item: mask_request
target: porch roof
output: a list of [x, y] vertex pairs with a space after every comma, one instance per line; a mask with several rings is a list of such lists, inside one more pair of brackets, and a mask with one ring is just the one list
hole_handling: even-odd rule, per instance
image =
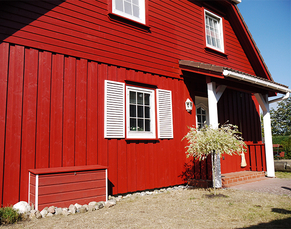
[[264, 89], [272, 91], [278, 93], [282, 93], [284, 94], [289, 92], [290, 94], [291, 90], [287, 86], [267, 79], [257, 76], [242, 72], [231, 68], [204, 63], [187, 60], [179, 60], [179, 64], [182, 70], [190, 71], [188, 70], [191, 69], [195, 70], [200, 73], [202, 73], [206, 71], [208, 74], [206, 75], [212, 74], [209, 76], [212, 76], [222, 78], [231, 78], [249, 84], [256, 87], [263, 87]]

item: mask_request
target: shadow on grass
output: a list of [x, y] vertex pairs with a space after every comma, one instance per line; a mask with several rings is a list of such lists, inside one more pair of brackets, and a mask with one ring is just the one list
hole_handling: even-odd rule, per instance
[[[270, 222], [266, 223], [260, 223], [260, 224], [247, 227], [244, 228], [255, 229], [270, 228], [275, 229], [286, 228], [290, 228], [291, 224], [291, 217], [284, 219], [274, 220]], [[289, 210], [277, 208], [273, 208], [272, 211], [277, 213], [287, 215], [291, 215], [291, 211]]]

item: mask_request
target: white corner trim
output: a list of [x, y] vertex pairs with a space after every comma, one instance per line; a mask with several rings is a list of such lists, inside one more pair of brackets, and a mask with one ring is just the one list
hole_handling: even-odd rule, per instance
[[106, 177], [106, 203], [108, 200], [108, 173], [107, 169], [105, 169]]
[[268, 82], [257, 78], [255, 78], [251, 76], [235, 72], [228, 70], [223, 70], [223, 75], [227, 77], [230, 77], [238, 79], [247, 82], [251, 82], [249, 83], [260, 85], [269, 88], [277, 90], [281, 92], [287, 93], [291, 91], [290, 89], [276, 84], [272, 82]]
[[30, 205], [30, 185], [31, 177], [30, 179], [31, 174], [29, 171], [29, 175], [28, 188], [28, 202]]
[[38, 193], [39, 179], [39, 175], [36, 175], [35, 186], [35, 210], [38, 210]]

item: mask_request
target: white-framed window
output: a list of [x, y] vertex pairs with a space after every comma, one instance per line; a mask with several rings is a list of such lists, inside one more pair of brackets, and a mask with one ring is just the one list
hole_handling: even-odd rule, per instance
[[209, 121], [208, 104], [208, 99], [204, 97], [195, 96], [196, 115], [196, 126], [199, 128], [203, 127], [205, 124], [209, 125]]
[[206, 42], [206, 46], [219, 51], [224, 52], [223, 30], [222, 22], [222, 18], [206, 10], [204, 11], [205, 15], [205, 28]]
[[124, 83], [107, 80], [105, 80], [104, 111], [105, 111], [104, 118], [104, 134], [105, 138], [116, 138], [139, 139], [156, 139], [156, 131], [158, 134], [158, 139], [169, 139], [173, 138], [172, 98], [172, 91], [161, 89], [152, 89], [128, 85]]
[[138, 87], [126, 86], [126, 93], [127, 123], [126, 127], [127, 131], [127, 138], [156, 138], [155, 121], [155, 91], [151, 89], [146, 89]]
[[112, 0], [112, 12], [116, 14], [127, 18], [138, 22], [144, 24], [145, 24], [145, 0]]

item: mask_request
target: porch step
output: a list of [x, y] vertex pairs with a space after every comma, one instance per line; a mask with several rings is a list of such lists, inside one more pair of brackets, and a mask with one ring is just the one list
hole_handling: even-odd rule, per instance
[[233, 186], [242, 184], [249, 183], [262, 180], [267, 179], [265, 176], [265, 172], [253, 171], [240, 171], [242, 172], [237, 172], [222, 174], [222, 187], [225, 188]]

